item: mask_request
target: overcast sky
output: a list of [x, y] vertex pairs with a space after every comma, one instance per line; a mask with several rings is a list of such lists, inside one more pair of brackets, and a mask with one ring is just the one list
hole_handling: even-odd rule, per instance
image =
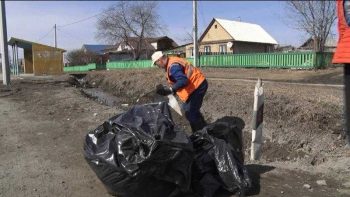
[[[58, 47], [69, 50], [79, 48], [84, 44], [103, 44], [103, 42], [95, 39], [96, 27], [96, 17], [91, 17], [99, 13], [104, 9], [116, 2], [108, 1], [6, 1], [7, 22], [8, 30], [8, 38], [14, 37], [46, 44], [54, 46], [54, 34], [53, 27], [56, 23], [58, 27], [63, 25], [72, 23], [90, 17], [90, 19], [64, 27], [58, 29], [57, 33]], [[288, 23], [285, 15], [285, 2], [281, 1], [225, 1], [221, 2], [213, 1], [198, 1], [198, 15], [199, 31], [202, 32], [208, 25], [213, 17], [236, 20], [242, 19], [240, 21], [259, 24], [278, 41], [281, 45], [290, 44], [297, 46], [307, 38], [305, 34], [294, 29]], [[159, 1], [159, 11], [161, 22], [167, 26], [167, 36], [171, 37], [179, 44], [183, 44], [186, 36], [186, 32], [190, 32], [192, 28], [192, 1]]]

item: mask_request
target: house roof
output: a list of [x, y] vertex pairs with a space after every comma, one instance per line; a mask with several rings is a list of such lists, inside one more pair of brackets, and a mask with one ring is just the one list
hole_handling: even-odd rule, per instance
[[103, 51], [108, 48], [112, 47], [114, 45], [97, 45], [89, 44], [85, 44], [81, 47], [91, 52], [99, 54], [103, 54]]
[[257, 43], [278, 44], [276, 40], [259, 25], [257, 24], [242, 22], [230, 20], [215, 18], [213, 18], [213, 19], [209, 26], [208, 26], [206, 31], [202, 35], [200, 41], [203, 37], [214, 21], [217, 21], [227, 32], [235, 41], [253, 42]]
[[328, 38], [326, 41], [325, 45], [328, 47], [337, 47], [337, 44], [338, 40], [334, 38]]
[[[156, 50], [155, 49], [155, 47], [150, 43], [158, 41], [160, 39], [154, 38], [143, 38], [145, 39], [141, 41], [143, 42], [142, 45], [142, 49]], [[131, 47], [135, 49], [135, 47], [136, 49], [139, 41], [139, 38], [135, 37], [131, 37], [133, 38], [129, 38], [129, 45], [131, 45]]]
[[[147, 37], [143, 39], [142, 49], [155, 50], [155, 47], [151, 44], [153, 43], [164, 39], [168, 39], [171, 40], [175, 48], [176, 47], [178, 46], [176, 42], [172, 39], [166, 36], [162, 36], [160, 37]], [[138, 40], [140, 38], [136, 37], [132, 37], [128, 38], [129, 45], [133, 48], [137, 48]], [[105, 52], [117, 49], [117, 48], [122, 44], [126, 42], [121, 42], [114, 45], [113, 45], [104, 49], [103, 51]]]
[[173, 45], [173, 47], [177, 47], [178, 45], [175, 41], [167, 36], [160, 36], [162, 37], [148, 38], [148, 41], [152, 43], [153, 42], [159, 41], [162, 40], [167, 39], [171, 41]]
[[8, 41], [8, 45], [12, 45], [16, 43], [18, 47], [25, 49], [31, 49], [33, 44], [40, 45], [50, 48], [64, 52], [66, 52], [66, 50], [60, 48], [56, 48], [51, 46], [46, 45], [34, 42], [21, 39], [13, 37], [10, 37], [12, 38]]
[[[325, 43], [325, 46], [328, 47], [336, 47], [337, 45], [337, 39], [333, 37], [328, 37]], [[313, 37], [312, 39], [311, 37], [305, 41], [299, 48], [301, 48], [306, 47], [309, 43], [309, 42], [313, 41]]]

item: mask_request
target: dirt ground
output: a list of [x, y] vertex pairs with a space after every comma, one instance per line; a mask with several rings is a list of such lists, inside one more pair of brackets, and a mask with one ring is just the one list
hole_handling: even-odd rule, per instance
[[[109, 196], [102, 184], [83, 158], [83, 144], [86, 133], [110, 117], [125, 110], [124, 104], [144, 103], [156, 99], [147, 93], [152, 91], [157, 83], [166, 83], [162, 71], [146, 68], [145, 70], [125, 70], [89, 72], [86, 78], [87, 86], [103, 90], [116, 98], [109, 107], [85, 96], [80, 90], [69, 83], [69, 76], [43, 77], [28, 77], [13, 80], [10, 90], [0, 85], [0, 196]], [[262, 159], [258, 162], [252, 162], [248, 160], [254, 84], [245, 81], [217, 80], [209, 79], [209, 87], [202, 110], [205, 117], [209, 122], [225, 116], [240, 117], [245, 123], [244, 138], [247, 166], [253, 179], [254, 189], [247, 193], [251, 196], [350, 196], [350, 150], [345, 147], [342, 131], [342, 88], [272, 83], [264, 84], [265, 97], [264, 130], [265, 141]], [[207, 76], [221, 78], [235, 78], [225, 69], [221, 71], [204, 70]], [[300, 71], [287, 71], [290, 80], [285, 75], [285, 81], [291, 82]], [[328, 185], [317, 185], [316, 180], [325, 180]], [[243, 71], [249, 73], [241, 78], [255, 75], [250, 71]], [[340, 68], [328, 72], [341, 72]], [[268, 78], [268, 74], [261, 74], [264, 78]], [[311, 188], [306, 188], [303, 184], [309, 184]], [[231, 73], [240, 71], [233, 69]], [[341, 80], [341, 74], [336, 79]], [[328, 71], [321, 71], [326, 75]], [[322, 83], [329, 83], [324, 79]], [[221, 194], [217, 196], [231, 196]]]
[[331, 67], [326, 69], [316, 70], [308, 70], [274, 69], [235, 69], [233, 70], [229, 68], [207, 68], [203, 69], [207, 77], [216, 78], [221, 78], [244, 79], [254, 79], [261, 78], [264, 80], [275, 81], [280, 82], [303, 83], [326, 84], [343, 84], [343, 67], [337, 67]]

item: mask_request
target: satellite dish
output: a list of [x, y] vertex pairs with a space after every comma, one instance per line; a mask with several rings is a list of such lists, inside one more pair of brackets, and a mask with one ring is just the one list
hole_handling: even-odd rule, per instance
[[233, 46], [233, 42], [228, 42], [227, 45], [228, 48], [231, 48]]

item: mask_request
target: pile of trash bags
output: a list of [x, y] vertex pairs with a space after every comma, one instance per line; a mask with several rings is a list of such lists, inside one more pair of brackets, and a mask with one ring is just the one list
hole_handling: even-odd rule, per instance
[[84, 155], [87, 162], [110, 193], [119, 197], [138, 197], [195, 196], [212, 197], [218, 190], [223, 189], [243, 196], [246, 190], [252, 185], [244, 164], [242, 146], [242, 131], [232, 123], [219, 120], [189, 136], [183, 131], [178, 129], [172, 119], [170, 110], [166, 102], [162, 102], [144, 105], [136, 105], [126, 112], [112, 117], [97, 128], [87, 134], [84, 146]]

